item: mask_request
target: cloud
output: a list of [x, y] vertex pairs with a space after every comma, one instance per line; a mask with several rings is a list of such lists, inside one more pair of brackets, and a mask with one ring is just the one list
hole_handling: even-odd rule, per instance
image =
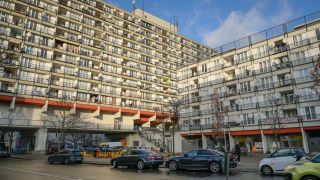
[[[281, 0], [278, 4], [274, 3], [270, 7], [267, 3], [269, 1], [259, 1], [250, 8], [248, 12], [236, 11], [230, 12], [226, 19], [225, 19], [220, 23], [219, 27], [212, 30], [202, 32], [201, 38], [204, 43], [212, 47], [216, 47], [236, 40], [246, 36], [250, 35], [279, 24], [283, 23], [291, 18], [294, 14], [292, 9], [290, 5], [287, 0]], [[275, 10], [273, 15], [264, 15], [263, 11], [268, 11], [268, 8], [272, 8], [277, 10]]]

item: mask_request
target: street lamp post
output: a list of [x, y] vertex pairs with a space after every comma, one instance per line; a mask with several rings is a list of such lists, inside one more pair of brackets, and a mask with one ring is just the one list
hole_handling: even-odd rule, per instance
[[[228, 153], [227, 142], [226, 131], [227, 123], [225, 122], [225, 118], [223, 118], [223, 130], [224, 136], [225, 152], [225, 158], [226, 166], [225, 164], [226, 168], [225, 166], [226, 172], [226, 180], [230, 179], [229, 178], [229, 160]], [[223, 104], [225, 111], [226, 116], [229, 118], [228, 115], [228, 109], [230, 105], [230, 101], [224, 101]]]

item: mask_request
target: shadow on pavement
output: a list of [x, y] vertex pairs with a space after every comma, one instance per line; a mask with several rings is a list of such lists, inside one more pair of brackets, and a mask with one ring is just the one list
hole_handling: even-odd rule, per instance
[[[117, 167], [119, 168], [109, 168], [113, 171], [127, 172], [131, 173], [142, 174], [163, 174], [167, 176], [176, 176], [190, 178], [196, 178], [215, 177], [220, 177], [220, 178], [225, 176], [225, 174], [220, 174], [222, 173], [216, 174], [212, 173], [208, 171], [202, 170], [186, 170], [170, 171], [166, 169], [167, 170], [160, 169], [162, 170], [157, 169], [147, 168], [143, 170], [138, 170], [135, 168]], [[230, 177], [238, 173], [236, 172], [230, 172]]]

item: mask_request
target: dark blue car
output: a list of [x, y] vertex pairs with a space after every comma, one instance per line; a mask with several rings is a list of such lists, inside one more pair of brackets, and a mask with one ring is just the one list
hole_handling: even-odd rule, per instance
[[[224, 153], [216, 150], [204, 149], [200, 149], [198, 150], [193, 150], [181, 156], [178, 156], [170, 158], [166, 161], [166, 167], [173, 171], [180, 169], [201, 170], [209, 170], [214, 173], [223, 172], [224, 172], [225, 162], [225, 157]], [[231, 156], [229, 162], [229, 166], [230, 168], [234, 168], [237, 166], [237, 162], [235, 157]]]
[[119, 166], [136, 166], [139, 170], [143, 169], [147, 166], [151, 166], [153, 168], [158, 168], [160, 164], [161, 166], [163, 163], [163, 158], [161, 155], [157, 154], [156, 154], [142, 150], [129, 150], [126, 152], [121, 156], [116, 157], [111, 159], [111, 163], [113, 167], [113, 168], [117, 168]]

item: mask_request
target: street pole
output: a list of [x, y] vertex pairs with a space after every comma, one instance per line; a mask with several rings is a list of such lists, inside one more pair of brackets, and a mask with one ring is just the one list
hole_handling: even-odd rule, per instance
[[223, 129], [224, 135], [225, 151], [225, 164], [226, 176], [226, 180], [230, 179], [229, 178], [229, 160], [228, 156], [227, 143], [226, 133], [225, 126], [225, 122], [223, 119], [224, 124]]

